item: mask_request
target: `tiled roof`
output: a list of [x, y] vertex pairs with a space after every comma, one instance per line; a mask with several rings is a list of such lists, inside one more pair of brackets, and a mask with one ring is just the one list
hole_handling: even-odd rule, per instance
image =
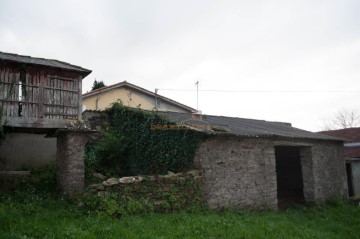
[[56, 60], [42, 58], [38, 58], [29, 56], [19, 55], [11, 53], [0, 52], [0, 60], [21, 63], [28, 64], [45, 66], [75, 71], [83, 73], [85, 76], [91, 73], [91, 70], [86, 69], [79, 66], [74, 65], [64, 62]]
[[326, 135], [332, 136], [336, 137], [341, 138], [347, 141], [344, 148], [344, 155], [345, 157], [354, 158], [360, 158], [360, 147], [358, 146], [349, 146], [349, 144], [354, 144], [350, 142], [360, 142], [360, 127], [355, 127], [357, 128], [349, 128], [337, 130], [323, 131], [318, 133], [320, 133]]
[[227, 133], [239, 136], [252, 137], [274, 137], [274, 136], [290, 138], [315, 139], [320, 140], [329, 140], [342, 141], [341, 139], [330, 136], [320, 134], [307, 131], [292, 127], [289, 123], [267, 121], [232, 117], [205, 115], [197, 115], [185, 113], [169, 112], [158, 112], [159, 114], [167, 116], [172, 121], [186, 124], [194, 127], [199, 126], [198, 128], [201, 129], [209, 130], [215, 133]]
[[358, 128], [349, 128], [337, 130], [323, 131], [319, 132], [319, 133], [327, 135], [336, 137], [341, 138], [348, 141], [360, 141], [360, 127], [356, 127]]
[[175, 105], [178, 107], [183, 109], [188, 112], [196, 112], [196, 110], [195, 109], [166, 97], [162, 96], [158, 94], [156, 95], [152, 92], [136, 85], [130, 83], [126, 81], [125, 81], [118, 83], [108, 86], [103, 87], [86, 93], [82, 95], [83, 99], [85, 99], [88, 97], [112, 90], [113, 89], [124, 87], [125, 88], [131, 89], [152, 97], [156, 97], [161, 100], [170, 104]]
[[345, 147], [344, 150], [344, 155], [345, 157], [354, 158], [360, 158], [360, 148], [349, 148]]

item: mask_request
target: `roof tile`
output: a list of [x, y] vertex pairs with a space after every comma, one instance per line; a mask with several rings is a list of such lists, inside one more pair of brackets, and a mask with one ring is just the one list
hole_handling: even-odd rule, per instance
[[311, 132], [296, 128], [292, 127], [291, 124], [282, 122], [273, 122], [262, 120], [249, 119], [232, 117], [217, 116], [207, 115], [202, 115], [185, 113], [169, 112], [158, 112], [159, 114], [167, 116], [171, 120], [176, 122], [180, 122], [184, 124], [189, 124], [186, 122], [191, 122], [191, 126], [193, 126], [194, 119], [199, 120], [211, 125], [214, 132], [216, 132], [216, 129], [223, 129], [220, 131], [240, 136], [253, 137], [265, 136], [269, 137], [276, 136], [291, 138], [304, 138], [309, 139], [328, 140], [343, 141], [341, 139], [334, 137]]
[[336, 137], [341, 138], [348, 141], [360, 141], [360, 127], [357, 127], [353, 128], [349, 128], [336, 130], [324, 131], [319, 132], [319, 133], [327, 135]]
[[71, 70], [83, 73], [87, 75], [91, 73], [91, 70], [86, 69], [79, 66], [74, 65], [64, 62], [56, 60], [42, 58], [38, 58], [29, 56], [19, 55], [11, 53], [0, 52], [0, 60], [28, 64], [39, 65], [51, 67], [64, 69], [69, 70]]

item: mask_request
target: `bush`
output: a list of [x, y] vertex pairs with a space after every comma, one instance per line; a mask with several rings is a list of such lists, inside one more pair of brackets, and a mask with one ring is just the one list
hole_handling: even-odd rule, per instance
[[86, 149], [85, 158], [85, 163], [86, 167], [92, 171], [97, 171], [106, 174], [117, 175], [121, 175], [122, 173], [127, 171], [126, 167], [127, 163], [126, 161], [127, 157], [125, 155], [127, 146], [123, 136], [115, 132], [101, 132], [102, 139], [96, 144], [91, 144], [87, 145]]

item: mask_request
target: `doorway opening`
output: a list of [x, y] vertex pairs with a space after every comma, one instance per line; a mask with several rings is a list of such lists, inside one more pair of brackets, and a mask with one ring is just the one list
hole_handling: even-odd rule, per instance
[[348, 190], [349, 196], [354, 196], [353, 180], [352, 173], [352, 167], [351, 163], [348, 163], [347, 161], [346, 166], [346, 172], [347, 176]]
[[300, 151], [301, 147], [287, 146], [276, 146], [275, 149], [276, 169], [277, 179], [277, 187], [278, 205], [279, 209], [283, 209], [288, 207], [294, 204], [301, 204], [305, 202], [304, 195], [304, 189], [302, 171]]

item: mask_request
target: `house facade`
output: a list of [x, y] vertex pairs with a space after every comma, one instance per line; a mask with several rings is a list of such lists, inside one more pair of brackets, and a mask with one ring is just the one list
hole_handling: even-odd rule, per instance
[[328, 135], [344, 139], [345, 140], [344, 145], [344, 155], [346, 162], [346, 169], [348, 185], [349, 192], [349, 196], [360, 195], [360, 127], [355, 128], [349, 128], [337, 130], [323, 131], [319, 133], [323, 134]]
[[128, 82], [124, 81], [110, 86], [103, 87], [87, 93], [83, 94], [83, 110], [104, 110], [112, 105], [111, 104], [120, 100], [124, 105], [135, 108], [138, 107], [145, 110], [172, 111], [177, 112], [189, 113], [196, 112], [196, 110], [190, 107], [170, 99], [147, 90], [138, 86], [132, 84]]

